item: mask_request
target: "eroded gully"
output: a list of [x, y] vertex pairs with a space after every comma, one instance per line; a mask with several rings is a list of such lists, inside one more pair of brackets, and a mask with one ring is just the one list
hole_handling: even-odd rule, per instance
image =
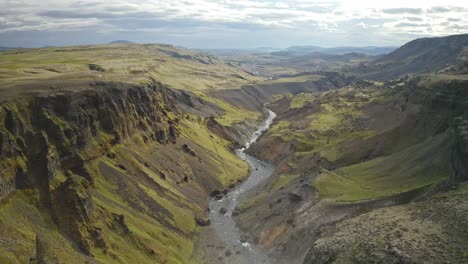
[[257, 130], [243, 148], [236, 150], [237, 156], [247, 162], [250, 167], [250, 174], [246, 181], [229, 192], [220, 201], [213, 198], [210, 202], [210, 215], [211, 225], [220, 239], [224, 243], [225, 247], [224, 252], [220, 252], [220, 257], [224, 259], [226, 263], [250, 264], [255, 263], [271, 263], [266, 254], [261, 248], [242, 239], [242, 234], [232, 216], [233, 211], [242, 200], [246, 192], [254, 187], [267, 178], [271, 176], [275, 168], [274, 165], [257, 159], [245, 153], [245, 150], [251, 146], [265, 130], [269, 128], [276, 116], [274, 112], [268, 110], [268, 117]]

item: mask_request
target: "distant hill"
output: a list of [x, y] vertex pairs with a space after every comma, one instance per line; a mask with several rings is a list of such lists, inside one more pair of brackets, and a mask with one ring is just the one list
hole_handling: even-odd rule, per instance
[[133, 44], [135, 43], [127, 40], [114, 40], [116, 41], [112, 41], [107, 44]]
[[0, 47], [0, 53], [1, 51], [5, 51], [13, 48], [10, 47]]
[[257, 53], [264, 53], [277, 52], [281, 50], [282, 49], [271, 47], [259, 47], [255, 48], [238, 49], [234, 48], [216, 49], [199, 49], [200, 51], [205, 52], [206, 52], [217, 55], [236, 54]]
[[463, 60], [466, 61], [468, 52], [468, 34], [456, 35], [446, 37], [428, 38], [423, 38], [414, 40], [406, 44], [394, 51], [366, 65], [362, 65], [358, 71], [365, 77], [373, 79], [391, 79], [409, 73], [425, 73], [438, 71], [458, 63]]
[[395, 50], [397, 47], [378, 47], [374, 46], [362, 47], [342, 47], [326, 48], [315, 46], [292, 46], [283, 51], [278, 52], [277, 55], [282, 54], [290, 56], [301, 56], [313, 53], [319, 53], [335, 55], [341, 55], [351, 53], [360, 53], [368, 55], [374, 55], [372, 56], [378, 55], [387, 54]]

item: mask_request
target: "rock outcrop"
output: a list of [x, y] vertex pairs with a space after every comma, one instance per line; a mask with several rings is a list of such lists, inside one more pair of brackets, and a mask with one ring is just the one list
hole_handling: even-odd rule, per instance
[[[5, 103], [0, 106], [0, 169], [4, 172], [0, 178], [0, 198], [15, 189], [46, 185], [55, 175], [58, 166], [63, 170], [69, 170], [92, 181], [83, 162], [105, 152], [109, 147], [138, 132], [143, 132], [145, 140], [155, 140], [163, 144], [176, 142], [178, 136], [177, 121], [167, 117], [169, 109], [177, 112], [175, 103], [171, 97], [171, 92], [157, 82], [147, 86], [128, 86], [123, 84], [97, 83], [101, 90], [89, 90], [81, 92], [41, 96], [33, 96], [23, 97], [12, 102]], [[90, 144], [101, 135], [101, 143], [91, 149]]]
[[90, 183], [84, 178], [80, 176], [73, 175], [64, 182], [55, 190], [53, 208], [54, 215], [59, 227], [75, 241], [83, 252], [90, 254], [92, 249], [95, 245], [104, 246], [100, 234], [95, 234], [96, 230], [92, 227], [94, 207], [92, 199]]
[[[105, 83], [96, 83], [97, 89], [72, 93], [24, 96], [0, 105], [0, 185], [0, 199], [17, 189], [37, 189], [40, 197], [41, 206], [49, 212], [61, 231], [73, 240], [82, 252], [91, 255], [92, 249], [97, 247], [106, 248], [106, 240], [100, 227], [95, 225], [96, 216], [92, 195], [92, 188], [97, 174], [89, 169], [89, 165], [94, 159], [105, 156], [116, 159], [115, 153], [109, 152], [111, 147], [132, 136], [139, 135], [144, 142], [157, 142], [161, 144], [175, 144], [179, 136], [178, 125], [178, 111], [171, 91], [156, 82], [143, 86], [131, 86], [123, 84]], [[58, 174], [68, 177], [65, 181], [54, 181]], [[125, 224], [122, 217], [116, 220], [121, 225]], [[190, 154], [195, 152], [188, 148]]]

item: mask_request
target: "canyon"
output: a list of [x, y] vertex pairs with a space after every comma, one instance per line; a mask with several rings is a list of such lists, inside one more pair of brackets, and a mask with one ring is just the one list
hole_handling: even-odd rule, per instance
[[441, 38], [417, 39], [385, 55], [361, 55], [247, 54], [212, 54], [160, 44], [119, 43], [115, 44], [34, 49], [9, 49], [0, 53], [0, 263], [445, 263], [463, 263], [468, 261], [468, 184], [468, 63], [468, 34]]

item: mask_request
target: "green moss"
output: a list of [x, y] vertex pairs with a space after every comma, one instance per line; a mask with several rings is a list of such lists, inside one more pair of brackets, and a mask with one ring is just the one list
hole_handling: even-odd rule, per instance
[[182, 123], [182, 127], [181, 134], [204, 149], [206, 149], [212, 159], [214, 167], [212, 168], [218, 170], [217, 178], [223, 185], [227, 186], [232, 182], [246, 177], [248, 173], [248, 165], [237, 157], [229, 148], [230, 143], [214, 134], [205, 127], [207, 126], [194, 121], [184, 120]]
[[172, 224], [183, 231], [187, 233], [191, 233], [197, 230], [195, 220], [195, 210], [190, 210], [186, 208], [178, 207], [163, 197], [159, 195], [154, 191], [140, 184], [139, 183], [139, 187], [144, 190], [147, 194], [170, 212], [174, 219], [168, 219]]
[[448, 132], [435, 137], [430, 138], [423, 142], [391, 155], [374, 159], [338, 169], [332, 172], [326, 171], [314, 180], [312, 184], [319, 192], [322, 198], [330, 198], [339, 201], [348, 201], [367, 200], [399, 193], [405, 192], [416, 189], [448, 179], [451, 169], [447, 164], [450, 164], [450, 155], [453, 144], [453, 140]]
[[[0, 95], [10, 95], [35, 90], [51, 92], [63, 89], [82, 89], [81, 84], [75, 85], [69, 85], [74, 82], [91, 81], [99, 80], [139, 84], [147, 81], [150, 76], [165, 84], [175, 88], [196, 91], [206, 91], [211, 89], [238, 88], [251, 81], [259, 81], [264, 79], [249, 74], [226, 64], [222, 61], [212, 57], [191, 51], [160, 45], [135, 45], [104, 45], [14, 50], [2, 53], [2, 59], [0, 63], [0, 80], [2, 80], [2, 88], [0, 88]], [[37, 85], [45, 80], [57, 80], [61, 78], [66, 80], [60, 83], [56, 82], [41, 85]], [[98, 65], [100, 69], [113, 69], [106, 71], [91, 71], [88, 65]], [[51, 91], [50, 86], [54, 86], [56, 88]], [[91, 73], [85, 76], [83, 72]]]
[[281, 188], [286, 186], [299, 177], [299, 175], [295, 175], [283, 174], [276, 178], [275, 181], [272, 182], [271, 187], [272, 190], [277, 190]]
[[10, 158], [5, 158], [0, 160], [0, 168], [2, 172], [0, 176], [4, 179], [2, 180], [12, 179], [15, 177], [18, 168], [22, 168], [24, 172], [25, 170], [26, 172], [27, 165], [26, 167], [26, 162], [24, 157], [12, 157]]
[[313, 74], [308, 74], [306, 75], [300, 75], [295, 77], [281, 78], [269, 80], [262, 82], [262, 84], [269, 84], [288, 83], [300, 83], [308, 81], [316, 81], [323, 77], [322, 76]]
[[334, 95], [331, 102], [326, 94], [319, 95], [303, 94], [294, 95], [291, 99], [291, 107], [309, 107], [304, 105], [309, 102], [319, 103], [320, 107], [318, 110], [303, 118], [284, 120], [274, 124], [268, 131], [268, 135], [279, 138], [283, 141], [294, 142], [295, 150], [295, 155], [299, 158], [313, 154], [318, 154], [330, 161], [336, 161], [340, 159], [343, 153], [340, 149], [343, 143], [353, 140], [370, 138], [377, 133], [369, 129], [356, 127], [357, 120], [365, 118], [365, 114], [359, 108], [364, 102], [351, 102], [348, 100], [342, 100], [348, 91], [343, 91], [342, 94]]
[[202, 98], [202, 99], [214, 104], [224, 110], [224, 112], [222, 116], [215, 118], [219, 123], [224, 126], [231, 126], [236, 123], [244, 121], [248, 119], [255, 120], [261, 118], [261, 113], [248, 110], [243, 107], [239, 107], [231, 104], [219, 98], [214, 97], [207, 95], [203, 92], [196, 92], [194, 93]]
[[319, 191], [321, 198], [327, 199], [333, 199], [339, 201], [343, 201], [350, 202], [348, 201], [366, 200], [386, 195], [384, 193], [377, 190], [373, 190], [366, 186], [361, 186], [359, 182], [332, 172], [329, 172], [324, 170], [324, 172], [315, 179], [312, 184], [315, 188]]
[[312, 94], [307, 94], [303, 93], [305, 94], [301, 94], [293, 96], [290, 103], [290, 108], [299, 108], [303, 107], [305, 103], [313, 101], [316, 97], [316, 95]]
[[[106, 263], [116, 263], [115, 255], [118, 257], [119, 262], [128, 263], [187, 263], [192, 254], [193, 248], [193, 242], [190, 237], [185, 237], [169, 229], [151, 217], [133, 208], [124, 202], [117, 192], [117, 188], [108, 182], [98, 179], [95, 186], [99, 194], [93, 200], [97, 206], [103, 207], [106, 211], [118, 214], [123, 214], [131, 233], [127, 235], [122, 234], [113, 230], [106, 230], [106, 238], [113, 247], [105, 253], [98, 250], [95, 252], [97, 260]], [[153, 191], [149, 191], [153, 197], [158, 197]], [[156, 255], [149, 253], [152, 249]]]
[[37, 192], [28, 190], [23, 191], [17, 190], [1, 201], [0, 212], [0, 236], [3, 242], [7, 243], [0, 247], [0, 253], [3, 263], [28, 263], [30, 257], [34, 256], [35, 250], [35, 240], [36, 234], [40, 234], [43, 239], [47, 243], [48, 251], [59, 259], [66, 259], [68, 263], [86, 263], [87, 257], [77, 252], [71, 242], [61, 234], [50, 217], [47, 212], [43, 212], [36, 207], [39, 202], [39, 195]]
[[68, 129], [66, 128], [70, 128], [70, 126], [64, 121], [59, 117], [56, 115], [48, 115], [49, 118], [57, 125], [63, 130]]

